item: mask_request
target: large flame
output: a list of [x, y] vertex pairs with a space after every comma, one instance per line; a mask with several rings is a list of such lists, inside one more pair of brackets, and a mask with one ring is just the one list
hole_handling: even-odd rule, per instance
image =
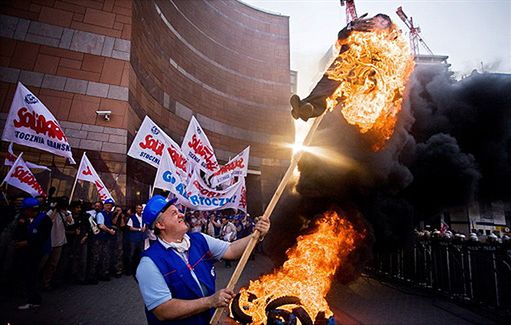
[[346, 41], [349, 48], [340, 54], [333, 67], [328, 70], [327, 74], [330, 79], [342, 81], [339, 87], [327, 100], [327, 108], [332, 109], [340, 104], [342, 113], [347, 122], [358, 127], [361, 133], [367, 133], [371, 135], [374, 150], [380, 150], [386, 141], [392, 136], [402, 101], [406, 83], [413, 69], [414, 63], [408, 43], [394, 24], [389, 30], [370, 32], [352, 32]]
[[[297, 244], [287, 252], [288, 260], [278, 269], [271, 274], [262, 276], [259, 280], [251, 281], [249, 287], [240, 291], [240, 305], [246, 314], [252, 316], [252, 323], [257, 324], [266, 323], [265, 308], [269, 302], [279, 297], [290, 296], [299, 298], [302, 306], [314, 321], [319, 312], [323, 312], [327, 318], [333, 315], [325, 298], [330, 288], [333, 276], [341, 262], [355, 247], [355, 241], [362, 236], [357, 235], [351, 224], [345, 219], [339, 217], [337, 213], [329, 211], [316, 221], [313, 227], [313, 231], [309, 234], [298, 237]], [[256, 295], [256, 299], [249, 302], [249, 295]], [[289, 312], [293, 307], [288, 305]], [[286, 309], [286, 305], [280, 308]]]

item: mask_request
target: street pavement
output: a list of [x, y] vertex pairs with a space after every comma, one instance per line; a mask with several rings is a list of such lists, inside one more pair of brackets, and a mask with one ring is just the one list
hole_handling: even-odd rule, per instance
[[[8, 324], [12, 325], [33, 324], [41, 325], [50, 324], [146, 324], [142, 299], [133, 277], [124, 276], [119, 279], [115, 279], [95, 285], [71, 285], [43, 293], [43, 305], [36, 310], [18, 311], [15, 306], [24, 303], [19, 291], [4, 292], [0, 298], [0, 325]], [[494, 324], [490, 320], [452, 303], [442, 298], [410, 289], [399, 288], [364, 276], [349, 285], [334, 284], [327, 298], [334, 312], [337, 324]], [[274, 268], [272, 263], [266, 256], [256, 255], [255, 261], [249, 261], [240, 281], [241, 286], [247, 284], [250, 279], [255, 279]], [[222, 262], [216, 264], [217, 276], [217, 288], [225, 287], [235, 267], [227, 269]], [[224, 317], [223, 324], [234, 323]]]

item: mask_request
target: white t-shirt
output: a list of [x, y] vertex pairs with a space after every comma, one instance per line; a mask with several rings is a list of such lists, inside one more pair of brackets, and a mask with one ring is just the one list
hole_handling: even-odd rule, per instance
[[67, 215], [71, 215], [69, 211], [61, 211], [57, 212], [53, 210], [47, 211], [47, 215], [51, 217], [55, 212], [55, 217], [53, 221], [53, 225], [51, 231], [51, 243], [52, 247], [59, 247], [64, 245], [67, 243], [64, 224]]

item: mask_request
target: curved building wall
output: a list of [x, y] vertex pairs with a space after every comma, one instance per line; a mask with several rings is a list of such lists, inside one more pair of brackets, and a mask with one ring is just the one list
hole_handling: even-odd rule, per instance
[[[124, 206], [142, 202], [147, 199], [156, 169], [125, 155], [144, 116], [149, 115], [177, 141], [181, 141], [192, 115], [196, 116], [212, 143], [222, 164], [247, 146], [251, 146], [250, 170], [256, 171], [247, 177], [249, 208], [257, 213], [268, 200], [289, 161], [290, 151], [282, 147], [283, 142], [293, 142], [293, 128], [288, 105], [290, 86], [288, 17], [266, 13], [234, 0], [177, 0], [145, 1], [120, 0], [69, 1], [12, 0], [0, 2], [0, 128], [1, 132], [18, 81], [24, 83], [48, 108], [59, 121], [72, 147], [74, 157], [78, 162], [84, 150], [117, 202]], [[23, 152], [27, 161], [52, 167], [52, 174], [38, 172], [36, 176], [45, 189], [55, 186], [58, 195], [69, 195], [78, 165], [69, 165], [63, 158], [32, 148], [14, 145], [15, 153]], [[78, 184], [75, 199], [93, 200], [97, 197], [94, 185]], [[109, 121], [96, 114], [97, 110], [112, 111]], [[7, 145], [3, 142], [0, 159], [4, 159]], [[1, 166], [0, 176], [4, 176], [8, 169]], [[15, 196], [16, 190], [11, 188], [8, 193]]]
[[[133, 1], [133, 18], [130, 59], [132, 68], [129, 79], [129, 116], [128, 123], [129, 143], [144, 116], [148, 115], [154, 120], [176, 141], [181, 142], [192, 114], [196, 117], [208, 136], [220, 161], [224, 162], [250, 144], [251, 150], [250, 169], [261, 172], [260, 176], [249, 175], [248, 184], [249, 207], [254, 212], [261, 212], [262, 202], [266, 202], [282, 173], [289, 163], [290, 151], [281, 145], [293, 141], [293, 126], [289, 111], [290, 82], [288, 17], [263, 12], [236, 1], [179, 1], [175, 0], [157, 1]], [[145, 193], [155, 172], [129, 159], [128, 164], [128, 190]]]

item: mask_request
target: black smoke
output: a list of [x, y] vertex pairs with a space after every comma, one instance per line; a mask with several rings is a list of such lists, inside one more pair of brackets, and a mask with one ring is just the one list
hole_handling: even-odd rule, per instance
[[328, 159], [307, 153], [299, 163], [301, 175], [296, 188], [298, 194], [290, 194], [279, 206], [273, 226], [272, 235], [265, 245], [277, 262], [283, 261], [285, 249], [291, 246], [297, 236], [310, 219], [329, 209], [335, 209], [352, 221], [357, 229], [367, 231], [366, 240], [350, 259], [350, 264], [341, 267], [341, 273], [355, 273], [360, 261], [369, 256], [368, 252], [375, 242], [379, 247], [399, 245], [411, 238], [413, 228], [422, 220], [429, 220], [447, 208], [465, 205], [476, 199], [493, 200], [509, 199], [511, 192], [511, 84], [511, 75], [475, 73], [459, 81], [452, 79], [451, 73], [440, 67], [417, 66], [409, 82], [407, 93], [394, 135], [379, 152], [372, 152], [370, 141], [353, 126], [349, 125], [338, 112], [329, 113], [315, 136], [313, 145], [326, 148], [333, 158], [344, 157], [348, 163], [340, 165]]

